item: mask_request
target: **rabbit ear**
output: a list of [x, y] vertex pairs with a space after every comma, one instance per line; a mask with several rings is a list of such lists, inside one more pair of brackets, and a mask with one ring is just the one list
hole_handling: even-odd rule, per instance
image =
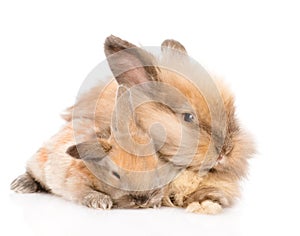
[[105, 53], [110, 67], [118, 83], [129, 86], [146, 82], [151, 81], [157, 81], [158, 77], [158, 69], [155, 65], [155, 59], [153, 55], [142, 49], [137, 47], [130, 43], [112, 35], [107, 37], [105, 41], [104, 48]]
[[74, 145], [68, 148], [66, 152], [67, 153], [71, 156], [77, 159], [81, 159], [87, 161], [98, 161], [104, 158], [108, 153], [111, 148], [111, 146], [108, 142], [104, 140], [100, 140], [99, 142], [95, 141], [91, 142], [85, 142]]
[[184, 46], [179, 42], [175, 40], [171, 39], [166, 39], [161, 45], [162, 51], [164, 51], [166, 49], [171, 48], [169, 49], [174, 49], [182, 53], [187, 54], [187, 52]]

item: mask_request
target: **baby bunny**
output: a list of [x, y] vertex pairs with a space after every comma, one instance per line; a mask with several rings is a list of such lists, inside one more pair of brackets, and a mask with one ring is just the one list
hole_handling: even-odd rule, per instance
[[[158, 159], [154, 149], [150, 144], [147, 154], [143, 148], [139, 153], [143, 158], [123, 150], [115, 140], [110, 131], [111, 127], [112, 113], [115, 107], [121, 110], [120, 114], [124, 114], [130, 106], [126, 91], [121, 85], [123, 79], [129, 86], [132, 82], [132, 76], [138, 76], [135, 70], [120, 77], [116, 77], [116, 82], [112, 81], [107, 87], [101, 87], [97, 86], [79, 99], [75, 105], [69, 109], [69, 113], [64, 116], [66, 123], [60, 131], [41, 147], [33, 157], [28, 161], [25, 173], [12, 182], [11, 189], [20, 193], [30, 193], [43, 191], [48, 192], [93, 208], [109, 209], [113, 207], [120, 208], [135, 208], [156, 207], [160, 206], [163, 195], [163, 185], [160, 180], [165, 176], [159, 176], [156, 169], [161, 166], [161, 175], [175, 175], [180, 169], [176, 167], [172, 168], [162, 159]], [[134, 140], [141, 142], [146, 142], [149, 138], [136, 123], [131, 123], [131, 130], [134, 134]], [[113, 71], [117, 68], [114, 64], [121, 60], [126, 62], [131, 66], [130, 62], [139, 63], [139, 57], [125, 58], [121, 55], [114, 60], [109, 62]], [[109, 48], [114, 37], [109, 37], [104, 47]], [[116, 103], [116, 97], [120, 102], [119, 96], [125, 97], [124, 102]], [[97, 105], [95, 115], [93, 112], [95, 103]], [[144, 73], [144, 69], [140, 68], [137, 72]], [[130, 148], [137, 150], [135, 146]], [[140, 94], [139, 90], [136, 95]]]
[[145, 50], [114, 36], [110, 36], [106, 39], [104, 47], [107, 60], [114, 77], [107, 86], [98, 85], [79, 97], [75, 105], [69, 108], [65, 117], [66, 125], [29, 160], [25, 174], [19, 177], [12, 183], [11, 188], [17, 192], [35, 192], [44, 190], [90, 207], [107, 209], [112, 207], [123, 208], [157, 207], [162, 203], [167, 206], [187, 207], [189, 211], [203, 213], [217, 213], [224, 207], [230, 206], [239, 194], [238, 182], [247, 173], [247, 160], [255, 151], [250, 137], [240, 126], [236, 120], [233, 97], [227, 88], [220, 82], [211, 80], [187, 54], [185, 47], [175, 40], [165, 40], [161, 46], [161, 55], [155, 56]]

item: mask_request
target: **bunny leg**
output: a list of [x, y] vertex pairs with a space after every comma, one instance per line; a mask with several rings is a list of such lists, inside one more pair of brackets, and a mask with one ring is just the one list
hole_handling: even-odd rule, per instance
[[200, 202], [196, 201], [191, 203], [187, 206], [186, 211], [194, 213], [203, 214], [213, 214], [211, 215], [217, 214], [221, 212], [223, 208], [220, 204], [220, 203], [212, 201], [213, 200], [207, 200]]
[[34, 180], [28, 172], [27, 172], [18, 177], [12, 182], [10, 186], [11, 190], [12, 190], [18, 193], [28, 193], [41, 192], [46, 191], [38, 182]]
[[91, 208], [100, 209], [111, 209], [113, 205], [112, 199], [107, 195], [103, 193], [93, 190], [92, 190], [86, 194], [83, 198], [81, 202], [81, 204]]
[[195, 192], [188, 197], [185, 203], [187, 212], [190, 212], [202, 214], [216, 214], [220, 213], [223, 209], [225, 207], [229, 206], [231, 203], [232, 199], [224, 192], [220, 189], [212, 187], [202, 186], [204, 187], [200, 188]]

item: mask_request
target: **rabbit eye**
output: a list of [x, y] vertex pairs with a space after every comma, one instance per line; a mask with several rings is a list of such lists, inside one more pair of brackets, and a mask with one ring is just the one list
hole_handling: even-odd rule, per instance
[[193, 114], [189, 113], [185, 113], [183, 114], [184, 118], [184, 121], [188, 122], [192, 122], [194, 119], [194, 118]]
[[113, 171], [112, 170], [112, 174], [119, 179], [120, 179], [120, 176], [117, 172]]

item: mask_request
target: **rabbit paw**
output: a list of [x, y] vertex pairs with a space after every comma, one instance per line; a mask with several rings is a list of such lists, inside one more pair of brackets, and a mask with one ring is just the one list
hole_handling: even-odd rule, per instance
[[93, 191], [89, 193], [83, 198], [82, 204], [88, 207], [98, 209], [111, 209], [113, 205], [112, 199], [107, 195], [100, 192], [94, 191]]
[[14, 180], [11, 184], [10, 186], [11, 190], [12, 190], [18, 193], [32, 193], [39, 192], [40, 190], [39, 184], [27, 173], [26, 173], [22, 175], [21, 175]]
[[211, 201], [212, 200], [206, 200], [200, 203], [198, 202], [193, 202], [188, 205], [186, 209], [186, 211], [194, 213], [203, 214], [210, 214], [212, 215], [220, 213], [222, 211], [222, 207], [219, 203]]

